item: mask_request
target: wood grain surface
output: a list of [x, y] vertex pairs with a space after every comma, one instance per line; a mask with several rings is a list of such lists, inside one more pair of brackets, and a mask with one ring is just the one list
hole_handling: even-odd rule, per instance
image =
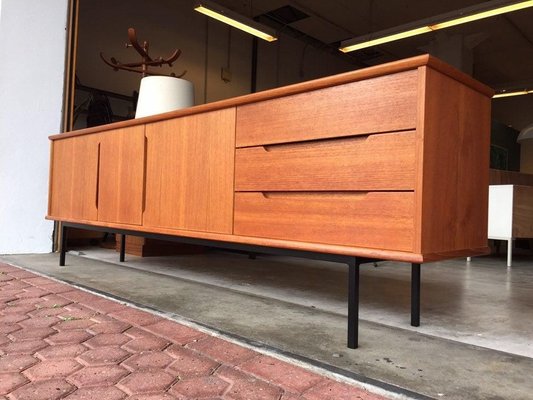
[[529, 186], [525, 186], [515, 185], [513, 189], [513, 213], [512, 236], [515, 238], [533, 238], [533, 187]]
[[236, 150], [235, 191], [301, 191], [380, 190], [414, 190], [415, 142], [415, 131], [402, 132], [289, 144], [244, 148]]
[[236, 235], [343, 245], [402, 251], [413, 251], [414, 212], [413, 205], [414, 197], [413, 192], [372, 192], [334, 193], [323, 192], [283, 193], [276, 192], [260, 193], [252, 192], [244, 193], [238, 192], [235, 197], [235, 222], [234, 231]]
[[233, 198], [235, 135], [235, 109], [233, 108], [152, 123], [146, 126], [147, 148], [146, 192], [146, 206], [143, 222], [145, 226], [227, 233], [231, 233], [233, 225]]
[[138, 225], [142, 224], [142, 214], [144, 183], [145, 149], [144, 125], [104, 132], [99, 135], [100, 144], [98, 220], [108, 222], [113, 222]]
[[431, 68], [421, 67], [420, 82], [421, 102], [417, 132], [420, 138], [419, 158], [417, 166], [417, 225], [420, 231], [416, 250], [425, 253], [487, 247], [489, 154], [491, 99], [486, 96]]
[[413, 70], [313, 91], [237, 107], [236, 145], [240, 147], [338, 137], [411, 129], [415, 129], [417, 112], [417, 71]]
[[66, 218], [97, 221], [97, 192], [98, 170], [98, 135], [92, 135], [58, 141], [53, 143], [51, 166], [49, 206], [49, 214], [56, 219]]

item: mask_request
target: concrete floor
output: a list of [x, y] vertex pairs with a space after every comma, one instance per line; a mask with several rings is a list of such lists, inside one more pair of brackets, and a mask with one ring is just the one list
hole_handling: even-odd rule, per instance
[[444, 399], [533, 399], [533, 258], [517, 255], [511, 268], [506, 268], [504, 258], [488, 257], [476, 258], [470, 263], [460, 260], [428, 264], [422, 266], [422, 327], [413, 329], [409, 324], [410, 265], [398, 263], [382, 263], [376, 268], [369, 264], [361, 267], [360, 349], [346, 349], [346, 291], [347, 269], [345, 265], [285, 257], [260, 256], [254, 261], [241, 254], [215, 252], [199, 255], [141, 258], [127, 255], [127, 263], [118, 263], [118, 254], [113, 251], [93, 248], [81, 250], [84, 257], [67, 255], [67, 267], [59, 268], [57, 255], [5, 256], [2, 260], [163, 311], [274, 349], [327, 366], [333, 370], [375, 384], [380, 382], [433, 398]]

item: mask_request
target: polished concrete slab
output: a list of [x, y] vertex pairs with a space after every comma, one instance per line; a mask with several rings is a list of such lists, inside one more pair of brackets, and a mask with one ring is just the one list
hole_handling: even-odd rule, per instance
[[347, 267], [339, 264], [285, 257], [260, 256], [254, 261], [241, 254], [216, 252], [199, 255], [141, 258], [127, 255], [127, 262], [120, 264], [116, 252], [94, 248], [81, 250], [83, 257], [67, 255], [67, 267], [59, 268], [57, 255], [3, 256], [5, 261], [104, 292], [212, 327], [218, 330], [336, 368], [363, 379], [378, 380], [434, 398], [461, 399], [530, 399], [533, 392], [533, 320], [533, 263], [531, 258], [516, 256], [513, 267], [507, 269], [504, 258], [476, 257], [471, 263], [461, 260], [427, 264], [422, 267], [422, 327], [414, 328], [409, 325], [410, 265], [397, 263], [366, 264], [361, 269], [361, 320], [360, 349], [346, 349], [346, 291]]

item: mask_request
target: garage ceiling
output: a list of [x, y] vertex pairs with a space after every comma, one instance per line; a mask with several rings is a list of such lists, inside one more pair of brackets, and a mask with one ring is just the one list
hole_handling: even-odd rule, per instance
[[[478, 0], [358, 0], [309, 0], [303, 1], [281, 0], [219, 0], [218, 3], [244, 15], [257, 17], [263, 23], [296, 32], [336, 48], [340, 41], [391, 28], [474, 5], [484, 3]], [[356, 65], [372, 65], [425, 53], [425, 47], [440, 35], [454, 36], [459, 34], [473, 46], [473, 67], [472, 74], [479, 80], [497, 89], [513, 89], [533, 86], [533, 8], [531, 8], [447, 29], [442, 31], [409, 38], [348, 54]], [[289, 6], [298, 11], [291, 22], [291, 10]]]

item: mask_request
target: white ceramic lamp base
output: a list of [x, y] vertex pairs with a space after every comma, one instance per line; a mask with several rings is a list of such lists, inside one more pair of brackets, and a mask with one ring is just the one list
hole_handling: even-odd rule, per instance
[[140, 88], [139, 96], [135, 118], [140, 118], [152, 115], [159, 114], [183, 108], [194, 106], [194, 88], [191, 82], [180, 78], [163, 76], [150, 76], [142, 78]]

